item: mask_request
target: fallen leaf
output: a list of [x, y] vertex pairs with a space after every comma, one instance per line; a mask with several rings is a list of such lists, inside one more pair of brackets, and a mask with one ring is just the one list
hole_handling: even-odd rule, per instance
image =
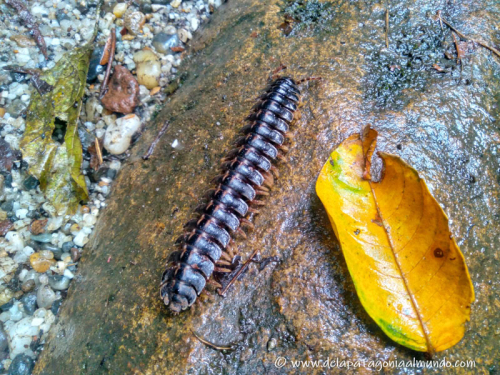
[[444, 72], [446, 71], [437, 64], [433, 64], [433, 68], [437, 71], [440, 72]]
[[374, 148], [377, 133], [371, 129], [364, 134], [363, 140], [358, 133], [348, 138], [333, 151], [324, 166], [316, 184], [316, 191], [324, 205], [343, 252], [360, 301], [368, 313], [389, 337], [398, 343], [414, 350], [433, 353], [447, 349], [460, 341], [464, 334], [464, 324], [470, 318], [470, 306], [474, 299], [474, 292], [464, 258], [449, 230], [447, 216], [430, 193], [425, 183], [414, 169], [396, 156], [384, 153], [379, 153], [385, 166], [380, 183], [363, 178], [371, 173], [365, 170]]
[[33, 221], [30, 225], [30, 232], [35, 235], [38, 235], [45, 232], [45, 228], [47, 224], [48, 220], [49, 219], [41, 219]]
[[9, 143], [5, 141], [3, 137], [0, 137], [0, 172], [10, 172], [13, 166], [13, 162], [20, 159], [20, 152], [11, 149]]
[[[84, 177], [81, 173], [82, 149], [77, 130], [78, 120], [82, 104], [81, 100], [85, 91], [86, 78], [92, 47], [90, 43], [85, 46], [68, 53], [57, 62], [54, 68], [40, 75], [40, 79], [53, 86], [53, 90], [42, 95], [37, 91], [33, 91], [30, 104], [28, 108], [26, 122], [26, 129], [20, 144], [23, 157], [29, 164], [29, 172], [39, 180], [41, 189], [59, 214], [75, 213], [80, 201], [87, 199], [88, 195]], [[66, 123], [66, 130], [63, 143], [58, 142], [52, 138], [56, 118]]]
[[173, 46], [175, 47], [170, 47], [173, 52], [183, 52], [185, 50], [184, 47], [180, 46]]
[[9, 220], [4, 220], [0, 221], [0, 236], [5, 236], [9, 230], [13, 227], [13, 223]]

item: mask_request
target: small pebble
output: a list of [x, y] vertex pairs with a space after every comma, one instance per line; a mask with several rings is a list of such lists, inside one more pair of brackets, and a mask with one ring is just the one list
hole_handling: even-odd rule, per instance
[[136, 114], [131, 114], [116, 120], [116, 122], [107, 128], [104, 139], [104, 148], [110, 153], [116, 155], [124, 153], [130, 145], [133, 135], [140, 129], [141, 123], [140, 119]]
[[134, 61], [137, 65], [136, 72], [139, 84], [144, 86], [149, 89], [153, 89], [155, 87], [159, 85], [158, 80], [161, 73], [161, 65], [157, 56], [150, 50], [142, 50], [134, 54]]
[[158, 33], [153, 39], [152, 44], [156, 51], [163, 54], [171, 54], [172, 52], [171, 48], [174, 47], [181, 46], [180, 40], [178, 34], [171, 35], [164, 33]]
[[79, 250], [80, 249], [72, 247], [70, 251], [71, 251], [71, 258], [73, 262], [76, 262], [80, 259], [81, 255]]
[[113, 13], [117, 18], [121, 18], [125, 13], [127, 9], [127, 3], [117, 3], [113, 9]]
[[21, 287], [22, 291], [26, 293], [32, 291], [35, 287], [36, 285], [34, 280], [32, 279], [28, 280], [26, 280], [23, 282]]
[[62, 246], [62, 251], [66, 253], [69, 252], [71, 252], [74, 247], [74, 243], [71, 241], [66, 241], [68, 242], [64, 242]]
[[9, 367], [9, 371], [6, 375], [31, 375], [32, 371], [35, 366], [35, 361], [30, 357], [25, 354], [18, 354], [11, 363]]
[[268, 341], [267, 346], [267, 350], [270, 351], [271, 351], [276, 348], [276, 346], [277, 342], [275, 338], [272, 338], [272, 339]]
[[143, 13], [137, 11], [135, 12], [127, 12], [124, 16], [123, 24], [126, 29], [133, 35], [137, 35], [140, 34], [142, 27], [145, 23], [146, 19]]
[[9, 367], [7, 375], [31, 375], [35, 364], [34, 360], [26, 354], [18, 354], [13, 360]]
[[0, 353], [3, 353], [8, 347], [8, 338], [7, 334], [3, 328], [4, 327], [0, 326]]
[[43, 243], [47, 243], [51, 242], [52, 238], [52, 234], [48, 233], [43, 233], [45, 234], [36, 235], [32, 235], [31, 238], [33, 240]]
[[55, 315], [57, 315], [59, 311], [61, 305], [63, 301], [62, 299], [57, 299], [59, 300], [54, 301], [51, 307], [51, 312]]
[[14, 294], [11, 289], [7, 288], [0, 292], [0, 306], [2, 306], [6, 304], [13, 298], [13, 294]]
[[192, 38], [192, 35], [188, 30], [184, 29], [179, 29], [178, 32], [178, 36], [180, 40], [184, 43], [185, 43]]
[[45, 286], [40, 287], [37, 293], [37, 303], [40, 308], [49, 308], [56, 299], [56, 296], [53, 290], [47, 285], [43, 285]]
[[38, 272], [40, 273], [44, 273], [48, 271], [50, 267], [51, 266], [55, 264], [55, 263], [54, 259], [48, 259], [43, 256], [40, 252], [31, 255], [29, 259], [30, 259], [30, 263], [33, 269]]
[[36, 309], [37, 305], [37, 294], [34, 292], [30, 293], [28, 293], [24, 295], [23, 296], [20, 300], [23, 306], [23, 308], [26, 314], [31, 316], [32, 315], [33, 315]]
[[49, 285], [55, 290], [66, 290], [69, 286], [70, 279], [64, 276], [58, 275], [52, 275], [54, 276], [49, 276]]

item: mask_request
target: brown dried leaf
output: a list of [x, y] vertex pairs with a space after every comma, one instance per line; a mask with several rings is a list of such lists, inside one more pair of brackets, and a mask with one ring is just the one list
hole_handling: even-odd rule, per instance
[[13, 162], [20, 159], [20, 155], [19, 151], [11, 150], [9, 143], [5, 141], [1, 136], [0, 138], [0, 172], [9, 172], [13, 166]]
[[446, 71], [437, 64], [433, 64], [433, 68], [439, 72], [444, 72]]
[[48, 220], [49, 219], [39, 219], [41, 220], [36, 220], [31, 223], [30, 226], [30, 232], [35, 235], [41, 234], [45, 232], [45, 228], [47, 224]]
[[4, 221], [0, 221], [0, 236], [5, 236], [8, 231], [12, 228], [13, 224], [10, 220], [2, 220]]

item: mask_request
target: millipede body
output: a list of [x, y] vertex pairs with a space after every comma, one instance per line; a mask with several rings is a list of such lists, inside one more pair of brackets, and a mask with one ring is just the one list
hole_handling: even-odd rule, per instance
[[177, 313], [190, 307], [204, 288], [208, 280], [221, 264], [228, 264], [223, 258], [228, 259], [228, 246], [234, 233], [241, 231], [240, 225], [249, 221], [245, 218], [252, 210], [251, 205], [261, 203], [255, 199], [259, 195], [265, 195], [267, 190], [266, 186], [272, 185], [273, 177], [270, 171], [275, 168], [272, 163], [281, 156], [280, 150], [286, 148], [283, 144], [296, 110], [300, 94], [297, 82], [288, 77], [281, 77], [272, 81], [253, 109], [251, 115], [247, 118], [248, 123], [243, 129], [243, 136], [236, 141], [236, 146], [225, 159], [221, 174], [217, 180], [218, 184], [209, 197], [208, 202], [198, 209], [198, 217], [190, 221], [186, 226], [187, 231], [178, 241], [180, 248], [171, 255], [161, 281], [160, 290], [161, 298], [171, 311]]

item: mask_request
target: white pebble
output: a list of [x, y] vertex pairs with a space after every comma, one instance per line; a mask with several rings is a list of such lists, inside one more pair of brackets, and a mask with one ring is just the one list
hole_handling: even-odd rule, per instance
[[117, 18], [121, 18], [125, 13], [127, 9], [127, 3], [117, 3], [113, 9], [113, 13]]
[[25, 219], [28, 212], [28, 210], [26, 209], [20, 209], [15, 212], [17, 218], [21, 219]]
[[10, 312], [8, 311], [6, 311], [0, 314], [0, 321], [4, 323], [8, 321], [9, 319], [10, 321]]
[[191, 25], [190, 23], [191, 29], [192, 31], [196, 31], [198, 29], [200, 22], [197, 18], [193, 18], [191, 21]]
[[5, 236], [5, 237], [12, 247], [17, 250], [22, 250], [24, 247], [24, 242], [17, 232], [9, 231]]
[[68, 278], [71, 279], [75, 278], [74, 277], [74, 274], [70, 271], [67, 269], [65, 269], [63, 275]]
[[117, 119], [115, 123], [107, 127], [104, 139], [104, 146], [109, 153], [117, 155], [124, 153], [130, 145], [132, 137], [139, 129], [141, 125], [141, 121], [139, 117], [133, 113], [124, 117]]
[[94, 225], [96, 223], [97, 219], [96, 217], [88, 213], [83, 215], [83, 220], [84, 226], [86, 226], [90, 227]]
[[36, 326], [37, 327], [41, 325], [42, 323], [43, 325], [44, 319], [42, 318], [34, 318], [31, 323], [32, 326]]
[[179, 29], [178, 34], [179, 39], [184, 43], [185, 43], [192, 38], [192, 35], [188, 30], [184, 29]]
[[21, 282], [25, 280], [24, 279], [28, 273], [28, 270], [27, 269], [23, 269], [19, 274], [18, 277]]
[[82, 247], [88, 242], [88, 238], [86, 235], [83, 231], [81, 231], [74, 237], [73, 241], [76, 246]]
[[45, 285], [48, 284], [48, 276], [45, 274], [43, 274], [39, 276], [39, 281], [41, 285]]

